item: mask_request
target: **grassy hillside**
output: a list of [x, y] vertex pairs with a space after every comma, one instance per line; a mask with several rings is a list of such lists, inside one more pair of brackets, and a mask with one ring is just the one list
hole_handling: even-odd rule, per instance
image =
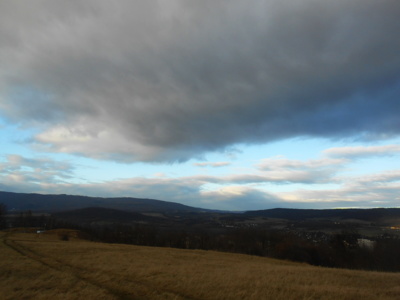
[[27, 233], [0, 233], [0, 299], [258, 299], [372, 299], [400, 299], [400, 274], [330, 269], [252, 256], [204, 251], [143, 247], [126, 245], [95, 243], [72, 238], [67, 241], [60, 240], [60, 232], [55, 231], [43, 234]]

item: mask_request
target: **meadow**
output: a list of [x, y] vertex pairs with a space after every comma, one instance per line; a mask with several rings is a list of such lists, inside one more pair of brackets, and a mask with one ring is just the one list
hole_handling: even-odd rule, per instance
[[311, 299], [344, 299], [353, 300], [400, 299], [400, 273], [389, 273], [325, 268], [255, 256], [199, 250], [189, 250], [100, 243], [82, 240], [74, 236], [74, 231], [69, 231], [69, 240], [62, 240], [62, 231], [56, 230], [40, 234], [34, 233], [0, 232], [0, 299], [156, 299]]

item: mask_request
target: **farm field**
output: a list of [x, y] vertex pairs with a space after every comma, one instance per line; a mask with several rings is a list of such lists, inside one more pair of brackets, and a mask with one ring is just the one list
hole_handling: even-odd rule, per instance
[[195, 250], [187, 250], [89, 242], [72, 237], [67, 241], [60, 240], [59, 230], [42, 234], [9, 232], [0, 232], [0, 299], [13, 299], [333, 299], [364, 299], [400, 299], [400, 273], [373, 272], [323, 268], [296, 263], [246, 255]]

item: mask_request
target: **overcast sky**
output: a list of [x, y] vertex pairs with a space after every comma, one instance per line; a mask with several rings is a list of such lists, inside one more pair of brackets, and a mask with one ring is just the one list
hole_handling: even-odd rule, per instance
[[32, 0], [0, 1], [0, 191], [58, 193], [98, 196], [123, 196], [152, 198], [208, 208], [242, 210], [282, 207], [315, 208], [352, 207], [398, 207], [400, 203], [400, 3], [396, 0], [248, 0], [203, 0], [132, 0], [107, 1], [99, 0]]

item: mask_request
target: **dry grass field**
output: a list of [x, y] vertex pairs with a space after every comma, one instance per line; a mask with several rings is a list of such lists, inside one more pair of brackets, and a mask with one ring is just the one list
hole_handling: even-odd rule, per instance
[[330, 269], [252, 256], [206, 251], [143, 247], [127, 245], [95, 243], [72, 238], [68, 241], [61, 241], [57, 232], [41, 234], [32, 233], [0, 232], [0, 299], [174, 299], [332, 299], [360, 299], [364, 300], [391, 299], [400, 299], [400, 274]]

